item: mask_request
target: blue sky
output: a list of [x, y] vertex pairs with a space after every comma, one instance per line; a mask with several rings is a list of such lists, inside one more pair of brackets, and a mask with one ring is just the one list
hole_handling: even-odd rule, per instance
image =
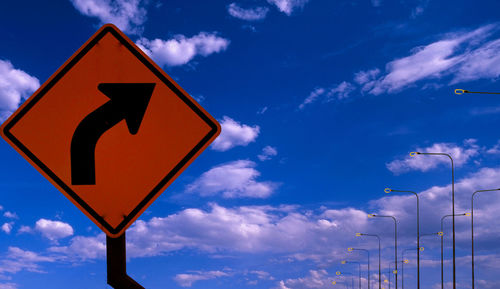
[[[500, 91], [500, 29], [498, 1], [468, 1], [404, 0], [396, 1], [244, 0], [220, 1], [60, 0], [56, 1], [4, 1], [0, 6], [0, 122], [4, 120], [29, 96], [104, 23], [114, 23], [137, 44], [222, 124], [222, 135], [164, 192], [128, 231], [128, 273], [146, 288], [262, 288], [269, 289], [332, 288], [336, 270], [357, 274], [357, 266], [339, 264], [343, 259], [365, 262], [366, 256], [347, 252], [347, 247], [371, 249], [372, 281], [376, 280], [376, 241], [355, 236], [356, 232], [379, 234], [382, 239], [382, 262], [387, 279], [389, 262], [393, 259], [393, 228], [390, 220], [366, 218], [368, 213], [394, 215], [398, 220], [400, 252], [415, 245], [415, 196], [383, 193], [385, 187], [420, 192], [422, 233], [439, 232], [441, 216], [451, 213], [449, 160], [441, 157], [407, 155], [413, 150], [450, 153], [456, 161], [456, 213], [470, 212], [470, 196], [474, 190], [500, 188], [500, 138], [495, 129], [500, 120], [499, 97], [492, 95], [454, 95], [456, 87], [476, 91]], [[4, 141], [0, 141], [0, 288], [39, 288], [39, 283], [52, 288], [106, 288], [105, 235]], [[497, 216], [500, 193], [485, 193], [478, 196], [475, 213], [476, 251], [476, 288], [498, 288], [500, 222]], [[470, 217], [457, 217], [457, 288], [471, 288]], [[439, 238], [425, 237], [421, 263], [423, 288], [440, 288]], [[451, 274], [450, 219], [445, 222], [445, 281], [450, 289]], [[416, 288], [415, 254], [408, 252], [409, 263], [405, 269], [405, 288]]]

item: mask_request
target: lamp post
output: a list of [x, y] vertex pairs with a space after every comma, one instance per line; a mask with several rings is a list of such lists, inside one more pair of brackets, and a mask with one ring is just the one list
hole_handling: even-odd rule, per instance
[[475, 281], [474, 252], [474, 196], [478, 193], [482, 192], [499, 191], [500, 189], [490, 189], [488, 190], [479, 190], [474, 192], [471, 197], [471, 230], [472, 250], [472, 289], [475, 289]]
[[361, 266], [360, 262], [344, 260], [340, 262], [342, 263], [340, 264], [344, 264], [351, 263], [358, 264], [358, 273], [359, 277], [358, 281], [359, 289], [361, 289]]
[[379, 289], [381, 289], [381, 240], [379, 236], [375, 234], [368, 234], [360, 233], [356, 233], [356, 236], [360, 237], [361, 236], [365, 236], [376, 237], [378, 240], [378, 250], [379, 268], [378, 272], [379, 274], [378, 280], [379, 285]]
[[368, 267], [368, 273], [367, 271], [368, 279], [368, 289], [370, 289], [370, 255], [368, 250], [364, 249], [354, 248], [350, 247], [349, 249], [348, 247], [348, 252], [359, 251], [363, 251], [367, 253], [368, 261], [367, 263]]
[[443, 266], [444, 260], [444, 236], [443, 221], [448, 217], [462, 216], [466, 216], [471, 215], [468, 213], [462, 213], [464, 214], [450, 215], [446, 215], [441, 218], [441, 231], [437, 233], [440, 235], [441, 239], [441, 288], [444, 289], [444, 264]]
[[449, 154], [443, 153], [432, 153], [426, 152], [428, 153], [416, 152], [412, 152], [411, 151], [410, 156], [423, 155], [434, 155], [445, 156], [449, 158], [451, 162], [451, 167], [452, 189], [452, 220], [453, 248], [453, 289], [456, 289], [456, 248], [455, 227], [455, 202], [454, 181], [454, 163], [453, 159]]
[[[419, 252], [421, 250], [414, 248], [410, 248], [408, 249], [404, 249], [402, 252], [402, 261], [403, 259], [402, 268], [402, 289], [404, 289], [404, 264], [406, 263], [406, 264], [410, 262], [408, 260], [404, 258], [404, 256], [407, 251], [416, 250]], [[407, 261], [408, 261], [408, 262], [404, 262]]]
[[332, 285], [342, 284], [346, 287], [344, 288], [349, 288], [346, 286], [348, 286], [346, 282], [344, 282], [332, 281]]
[[336, 275], [340, 277], [341, 276], [346, 275], [350, 275], [351, 277], [351, 288], [354, 289], [354, 281], [353, 276], [354, 276], [353, 274], [348, 272], [344, 272], [336, 271]]
[[[395, 267], [397, 267], [397, 263], [402, 263], [405, 261], [396, 261], [398, 262], [393, 261], [389, 263], [389, 269], [391, 268], [391, 264], [395, 264]], [[392, 270], [392, 272], [395, 276], [396, 281], [397, 279], [398, 274], [399, 276], [398, 271], [396, 268], [393, 272]], [[404, 285], [404, 280], [403, 283]]]
[[395, 190], [388, 188], [387, 187], [384, 191], [387, 193], [393, 192], [406, 193], [411, 193], [415, 195], [416, 199], [417, 211], [416, 215], [417, 215], [417, 288], [420, 289], [420, 252], [418, 249], [420, 246], [419, 240], [420, 240], [419, 219], [419, 197], [417, 193], [412, 191], [399, 190]]
[[[397, 221], [395, 217], [393, 216], [388, 216], [372, 214], [369, 214], [368, 217], [371, 218], [392, 218], [394, 222], [395, 228], [395, 265], [396, 263], [395, 271], [397, 272]], [[395, 279], [395, 283], [396, 289], [398, 288], [398, 282], [397, 273], [396, 274]]]

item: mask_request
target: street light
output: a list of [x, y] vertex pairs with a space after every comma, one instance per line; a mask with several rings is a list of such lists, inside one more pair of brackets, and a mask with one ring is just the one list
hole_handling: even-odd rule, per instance
[[378, 238], [378, 244], [379, 248], [378, 252], [379, 266], [379, 271], [378, 269], [379, 275], [378, 279], [379, 283], [379, 289], [381, 289], [381, 240], [379, 236], [375, 234], [368, 234], [360, 233], [356, 233], [357, 238], [358, 237], [363, 236], [367, 236], [374, 237]]
[[490, 189], [488, 190], [479, 190], [474, 192], [471, 197], [471, 225], [472, 253], [472, 289], [476, 288], [475, 287], [475, 276], [474, 257], [474, 208], [474, 196], [478, 193], [482, 192], [499, 191], [500, 189]]
[[445, 218], [449, 217], [453, 217], [453, 220], [455, 216], [468, 216], [471, 214], [467, 213], [463, 213], [463, 214], [450, 215], [446, 215], [441, 218], [441, 231], [437, 233], [439, 234], [441, 238], [441, 288], [444, 289], [444, 264], [443, 266], [444, 260], [444, 250], [443, 246], [444, 242], [444, 235], [443, 222]]
[[344, 272], [336, 271], [336, 275], [340, 277], [340, 276], [345, 277], [342, 275], [350, 275], [351, 277], [351, 288], [354, 289], [354, 281], [353, 276], [354, 276], [353, 274], [348, 272]]
[[[419, 198], [417, 193], [412, 191], [396, 190], [391, 189], [387, 187], [384, 191], [387, 193], [393, 192], [406, 193], [411, 193], [415, 195], [416, 196], [417, 206], [417, 249], [421, 247], [419, 241], [420, 237], [419, 222]], [[417, 250], [417, 288], [420, 289], [420, 252], [421, 251]]]
[[370, 256], [369, 251], [365, 249], [361, 249], [355, 248], [350, 247], [349, 249], [348, 247], [348, 252], [359, 251], [363, 251], [367, 253], [368, 261], [368, 273], [367, 271], [368, 277], [368, 289], [370, 289]]
[[410, 156], [423, 155], [435, 155], [446, 156], [450, 159], [451, 163], [451, 167], [452, 187], [452, 217], [453, 245], [453, 289], [456, 289], [456, 248], [455, 227], [455, 202], [454, 181], [454, 163], [453, 159], [449, 154], [445, 153], [432, 153], [412, 152], [411, 151]]
[[344, 288], [348, 288], [347, 285], [347, 283], [345, 282], [332, 281], [332, 285], [342, 284], [346, 287]]
[[[413, 250], [417, 250], [415, 251], [420, 252], [420, 250], [416, 248], [410, 248], [408, 249], [404, 249], [402, 252], [402, 258], [403, 262], [402, 265], [402, 289], [404, 289], [404, 264], [406, 264], [410, 262], [406, 259], [404, 257], [405, 252]], [[408, 262], [405, 262], [406, 261]]]
[[[388, 216], [372, 214], [369, 214], [368, 217], [371, 218], [391, 218], [394, 220], [395, 228], [395, 255], [396, 273], [397, 271], [397, 221], [395, 217], [393, 216]], [[396, 283], [395, 281], [396, 287], [396, 289], [398, 288], [398, 282], [397, 273], [395, 277]]]
[[361, 289], [361, 266], [360, 262], [344, 260], [340, 262], [342, 263], [340, 264], [344, 264], [351, 263], [358, 264], [358, 271], [359, 277], [358, 281], [359, 289]]

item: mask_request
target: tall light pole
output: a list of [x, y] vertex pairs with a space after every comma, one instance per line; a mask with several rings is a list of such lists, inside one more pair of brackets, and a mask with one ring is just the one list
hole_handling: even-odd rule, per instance
[[348, 247], [348, 252], [358, 251], [362, 251], [367, 253], [368, 261], [367, 263], [368, 267], [368, 273], [367, 271], [368, 277], [368, 289], [370, 289], [370, 255], [368, 250], [364, 249], [354, 248], [350, 247], [349, 249]]
[[396, 289], [398, 288], [397, 268], [397, 221], [395, 217], [393, 216], [388, 216], [372, 214], [369, 214], [368, 217], [371, 218], [392, 218], [394, 222], [395, 228], [395, 267], [396, 274], [395, 277], [395, 281]]
[[452, 215], [446, 215], [441, 218], [441, 231], [437, 233], [441, 236], [441, 288], [444, 289], [444, 247], [444, 236], [443, 221], [448, 217], [462, 216], [466, 216], [471, 215], [468, 213], [462, 213], [464, 214]]
[[500, 189], [490, 189], [488, 190], [479, 190], [474, 192], [471, 197], [471, 230], [472, 250], [472, 289], [475, 289], [475, 281], [474, 252], [474, 196], [478, 193], [482, 192], [499, 191]]
[[384, 191], [387, 193], [393, 192], [406, 193], [411, 193], [415, 195], [416, 196], [417, 214], [416, 212], [417, 217], [417, 288], [420, 289], [420, 250], [418, 250], [420, 247], [419, 239], [420, 241], [419, 219], [419, 197], [417, 193], [412, 191], [399, 190], [395, 190], [388, 188], [387, 187]]
[[365, 236], [376, 237], [378, 240], [378, 250], [379, 268], [378, 272], [379, 274], [378, 280], [379, 282], [379, 289], [381, 289], [381, 240], [379, 236], [375, 234], [368, 234], [360, 233], [356, 233], [356, 236], [360, 237], [361, 236]]
[[455, 202], [454, 181], [454, 163], [453, 159], [449, 154], [445, 153], [433, 153], [425, 152], [427, 153], [419, 152], [413, 152], [409, 154], [411, 155], [409, 156], [423, 155], [432, 155], [445, 156], [449, 158], [451, 162], [451, 167], [452, 189], [452, 217], [453, 245], [453, 289], [456, 289], [456, 247], [455, 226]]
[[340, 264], [344, 264], [351, 263], [358, 264], [358, 273], [359, 277], [358, 281], [359, 289], [361, 289], [361, 266], [360, 262], [344, 260], [340, 262], [342, 263]]

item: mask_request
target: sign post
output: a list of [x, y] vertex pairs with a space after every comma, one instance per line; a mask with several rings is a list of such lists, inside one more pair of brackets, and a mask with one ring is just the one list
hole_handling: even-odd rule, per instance
[[220, 133], [220, 124], [209, 114], [171, 78], [114, 25], [107, 24], [102, 27], [70, 58], [0, 127], [0, 135], [103, 231], [107, 234], [108, 283], [117, 288], [143, 288], [125, 274], [125, 231], [146, 209]]

